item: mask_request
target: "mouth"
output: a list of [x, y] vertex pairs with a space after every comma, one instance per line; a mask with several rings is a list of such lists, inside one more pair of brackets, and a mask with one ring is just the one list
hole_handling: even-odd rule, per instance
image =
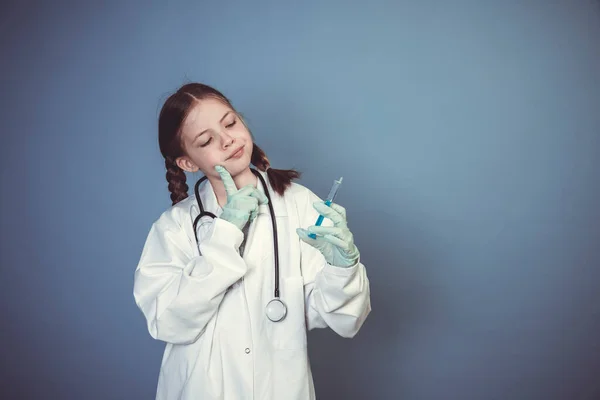
[[235, 159], [240, 158], [244, 153], [244, 147], [242, 146], [229, 156], [226, 160], [233, 159], [231, 158]]

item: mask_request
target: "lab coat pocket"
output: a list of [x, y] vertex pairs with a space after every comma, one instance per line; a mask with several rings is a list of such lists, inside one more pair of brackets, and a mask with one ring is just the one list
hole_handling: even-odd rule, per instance
[[282, 280], [282, 284], [280, 296], [282, 301], [287, 305], [287, 314], [285, 318], [278, 322], [273, 322], [267, 319], [268, 325], [267, 331], [271, 343], [274, 349], [286, 350], [301, 349], [307, 347], [307, 338], [305, 318], [304, 285], [303, 277], [299, 276], [297, 277], [290, 277]]

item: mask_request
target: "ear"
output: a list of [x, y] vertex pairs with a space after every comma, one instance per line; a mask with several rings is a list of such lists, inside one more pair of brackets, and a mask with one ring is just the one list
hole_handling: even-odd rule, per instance
[[193, 161], [186, 156], [183, 156], [176, 159], [176, 163], [178, 167], [185, 171], [190, 172], [197, 172], [199, 169]]

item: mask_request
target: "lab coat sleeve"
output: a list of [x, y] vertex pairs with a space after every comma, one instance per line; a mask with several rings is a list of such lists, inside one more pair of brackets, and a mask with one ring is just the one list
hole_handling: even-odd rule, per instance
[[[342, 337], [351, 338], [357, 334], [371, 310], [370, 295], [370, 287], [365, 266], [358, 260], [356, 264], [347, 268], [333, 266], [327, 263], [323, 255], [315, 248], [301, 241], [301, 265], [305, 286], [306, 316], [308, 329], [329, 327]], [[298, 204], [300, 215], [301, 227], [306, 229], [314, 224], [319, 214], [313, 207], [313, 202], [322, 200], [309, 190], [308, 195], [304, 197], [303, 204]], [[332, 226], [333, 222], [326, 218], [323, 222], [322, 226]]]
[[207, 324], [215, 314], [228, 288], [246, 274], [247, 267], [238, 250], [243, 238], [243, 233], [232, 224], [222, 219], [215, 219], [207, 233], [201, 240], [199, 247], [201, 256], [195, 248], [195, 240], [189, 238], [182, 227], [173, 218], [164, 213], [160, 219], [153, 224], [146, 240], [139, 263], [134, 273], [134, 298], [145, 317], [150, 335], [155, 339], [174, 344], [187, 344], [195, 342], [202, 333]]

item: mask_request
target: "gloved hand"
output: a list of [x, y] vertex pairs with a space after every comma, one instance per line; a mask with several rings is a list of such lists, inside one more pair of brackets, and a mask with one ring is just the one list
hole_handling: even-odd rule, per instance
[[[353, 241], [353, 235], [347, 226], [346, 216], [346, 212], [344, 208], [334, 203], [328, 206], [323, 202], [316, 202], [312, 205], [323, 216], [333, 221], [334, 227], [316, 226], [311, 226], [307, 230], [299, 228], [296, 231], [300, 238], [305, 242], [319, 250], [324, 256], [327, 262], [331, 265], [341, 267], [349, 267], [355, 265], [359, 258], [359, 252]], [[316, 239], [312, 239], [309, 235], [311, 233], [317, 234]]]
[[223, 208], [223, 212], [219, 217], [233, 224], [242, 230], [247, 223], [253, 221], [257, 214], [259, 205], [263, 205], [268, 203], [267, 197], [261, 192], [253, 186], [249, 185], [239, 190], [238, 189], [229, 172], [223, 166], [216, 166], [215, 169], [219, 174], [224, 185], [227, 195], [227, 201]]

